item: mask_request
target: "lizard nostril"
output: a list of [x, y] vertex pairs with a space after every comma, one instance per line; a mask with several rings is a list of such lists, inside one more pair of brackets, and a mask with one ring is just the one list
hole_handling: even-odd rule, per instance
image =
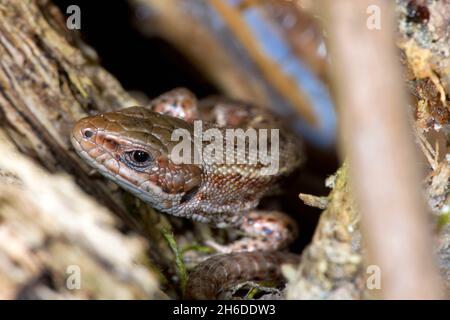
[[91, 138], [94, 134], [94, 132], [92, 130], [88, 129], [84, 129], [82, 132], [83, 136], [86, 138]]

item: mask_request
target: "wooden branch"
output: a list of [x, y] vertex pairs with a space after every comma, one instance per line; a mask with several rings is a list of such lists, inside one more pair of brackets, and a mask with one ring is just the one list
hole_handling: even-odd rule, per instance
[[[5, 254], [6, 264], [0, 265], [0, 291], [4, 298], [19, 298], [25, 292], [39, 298], [64, 297], [91, 298], [150, 298], [156, 295], [156, 278], [147, 268], [153, 265], [141, 257], [148, 256], [169, 274], [173, 273], [172, 254], [162, 238], [158, 221], [168, 222], [146, 206], [140, 206], [137, 201], [128, 203], [123, 200], [122, 191], [112, 184], [90, 174], [90, 168], [74, 153], [69, 140], [69, 134], [74, 122], [87, 114], [123, 108], [137, 104], [111, 75], [99, 66], [95, 52], [82, 43], [76, 32], [66, 29], [64, 16], [47, 0], [23, 1], [0, 0], [0, 135], [2, 139], [0, 169], [2, 177], [0, 187], [0, 223], [1, 237], [0, 254]], [[82, 274], [82, 291], [69, 292], [65, 286], [66, 266], [73, 264], [80, 266]], [[82, 189], [95, 198], [97, 205], [73, 185], [70, 178], [49, 175], [40, 170], [36, 162], [51, 173], [65, 171], [74, 176]], [[136, 231], [150, 240], [143, 245], [145, 238], [121, 234], [124, 227], [129, 231]], [[23, 156], [17, 155], [8, 145], [13, 145]], [[14, 271], [23, 272], [23, 277], [18, 277]], [[21, 266], [14, 269], [14, 260]], [[131, 212], [146, 212], [133, 216]], [[9, 184], [17, 180], [18, 186]]]
[[367, 296], [366, 292], [364, 268], [361, 247], [361, 237], [359, 229], [359, 214], [350, 195], [348, 181], [348, 166], [344, 165], [336, 174], [328, 179], [328, 184], [334, 188], [327, 199], [327, 208], [323, 211], [312, 242], [303, 252], [300, 265], [296, 270], [285, 270], [285, 274], [289, 281], [287, 299], [360, 299]]
[[[382, 283], [382, 297], [391, 299], [420, 298], [426, 299], [441, 298], [441, 287], [434, 262], [426, 212], [420, 186], [419, 169], [417, 165], [417, 153], [413, 146], [413, 134], [408, 122], [407, 105], [395, 46], [393, 5], [385, 1], [353, 1], [349, 0], [333, 1], [320, 0], [318, 9], [328, 36], [328, 44], [332, 66], [332, 80], [340, 115], [341, 142], [345, 153], [349, 160], [350, 175], [356, 199], [361, 210], [363, 235], [368, 250], [369, 264], [375, 264], [381, 269]], [[376, 5], [381, 10], [382, 30], [371, 30], [365, 25], [368, 17], [366, 10], [371, 5]]]
[[[131, 224], [120, 203], [110, 196], [108, 190], [103, 183], [95, 182], [88, 175], [88, 167], [72, 152], [69, 136], [72, 125], [76, 120], [84, 116], [87, 111], [104, 111], [135, 104], [134, 100], [123, 91], [113, 78], [97, 65], [91, 63], [89, 59], [77, 46], [78, 37], [74, 34], [69, 34], [58, 11], [46, 1], [39, 1], [40, 8], [33, 1], [30, 3], [2, 0], [0, 7], [0, 53], [2, 57], [0, 73], [0, 106], [3, 117], [2, 128], [18, 148], [24, 153], [40, 161], [51, 173], [62, 169], [78, 176], [80, 183], [100, 201], [108, 205]], [[55, 14], [42, 15], [44, 10]]]
[[139, 299], [166, 296], [157, 290], [157, 278], [148, 270], [145, 253], [146, 245], [143, 239], [136, 236], [125, 236], [117, 230], [117, 220], [110, 212], [83, 193], [68, 175], [52, 175], [47, 173], [25, 157], [15, 151], [8, 138], [1, 134], [0, 139], [0, 218], [0, 293], [0, 299]]
[[[156, 35], [170, 42], [192, 61], [225, 95], [271, 109], [278, 113], [296, 130], [302, 129], [315, 143], [330, 145], [334, 143], [335, 114], [327, 91], [325, 75], [326, 60], [322, 35], [313, 18], [288, 1], [249, 1], [228, 3], [227, 1], [167, 0], [130, 0], [137, 13], [136, 24], [145, 34]], [[140, 12], [152, 12], [147, 15], [139, 15]]]

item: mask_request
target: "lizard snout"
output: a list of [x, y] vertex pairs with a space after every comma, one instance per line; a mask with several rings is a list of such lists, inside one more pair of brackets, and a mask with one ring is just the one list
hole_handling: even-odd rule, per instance
[[71, 133], [71, 140], [72, 144], [77, 152], [86, 151], [88, 152], [91, 149], [97, 144], [98, 128], [92, 121], [94, 117], [87, 117], [78, 121], [74, 126]]

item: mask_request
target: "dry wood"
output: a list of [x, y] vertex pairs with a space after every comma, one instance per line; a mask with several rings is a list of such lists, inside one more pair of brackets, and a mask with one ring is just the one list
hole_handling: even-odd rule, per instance
[[112, 213], [84, 194], [69, 176], [61, 174], [51, 175], [15, 151], [9, 140], [2, 134], [0, 138], [0, 217], [0, 299], [144, 299], [165, 297], [157, 288], [157, 279], [153, 273], [149, 271], [146, 256], [146, 244], [142, 238], [135, 236], [125, 236], [117, 230], [117, 222]]
[[[357, 1], [345, 0], [337, 2], [324, 0], [319, 2], [318, 10], [323, 19], [324, 27], [328, 34], [328, 46], [333, 63], [332, 70], [332, 80], [340, 116], [341, 141], [345, 153], [349, 160], [350, 174], [355, 195], [361, 214], [364, 240], [367, 247], [369, 263], [378, 266], [382, 272], [383, 284], [381, 290], [383, 298], [442, 298], [440, 291], [441, 287], [434, 263], [435, 258], [431, 253], [432, 246], [425, 206], [420, 188], [419, 168], [416, 161], [417, 153], [413, 146], [413, 135], [409, 125], [407, 107], [395, 45], [394, 5], [381, 1]], [[367, 8], [376, 4], [382, 18], [381, 30], [371, 30], [367, 25]]]
[[[0, 167], [2, 173], [0, 199], [0, 232], [2, 236], [0, 251], [0, 290], [3, 298], [19, 298], [23, 297], [52, 298], [72, 297], [81, 298], [152, 298], [156, 292], [156, 278], [147, 268], [152, 266], [143, 257], [148, 255], [161, 266], [170, 270], [172, 257], [168, 248], [161, 248], [160, 233], [156, 223], [148, 223], [130, 215], [130, 207], [136, 211], [147, 211], [146, 219], [157, 218], [152, 210], [125, 203], [118, 188], [89, 174], [90, 169], [74, 154], [69, 141], [69, 134], [74, 122], [88, 113], [118, 109], [138, 104], [126, 93], [115, 79], [99, 65], [94, 51], [81, 42], [77, 33], [66, 28], [63, 16], [49, 1], [20, 1], [0, 0], [0, 126], [2, 159]], [[73, 264], [80, 266], [82, 274], [82, 291], [68, 291], [65, 285], [66, 267]], [[70, 178], [46, 174], [35, 164], [38, 163], [50, 173], [65, 171], [75, 176], [82, 189], [94, 197], [96, 203], [74, 186]], [[123, 235], [120, 229], [134, 230], [152, 239], [144, 245], [143, 238]], [[8, 144], [14, 145], [22, 154], [35, 162], [31, 163], [12, 151]], [[112, 211], [105, 210], [101, 203]]]

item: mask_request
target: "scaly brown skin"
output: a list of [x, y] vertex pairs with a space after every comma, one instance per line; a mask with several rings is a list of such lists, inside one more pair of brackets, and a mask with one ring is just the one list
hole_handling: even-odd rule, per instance
[[[175, 89], [153, 100], [148, 108], [132, 107], [116, 112], [102, 114], [81, 119], [73, 128], [71, 139], [74, 148], [81, 157], [101, 173], [155, 208], [166, 213], [211, 224], [219, 228], [230, 227], [240, 229], [247, 235], [235, 242], [225, 246], [211, 243], [217, 250], [223, 253], [242, 251], [248, 252], [261, 250], [273, 251], [284, 247], [295, 238], [296, 224], [287, 216], [281, 213], [254, 210], [261, 198], [274, 184], [280, 176], [288, 174], [301, 164], [302, 158], [301, 149], [296, 138], [285, 130], [279, 120], [267, 111], [240, 103], [220, 100], [198, 107], [195, 96], [186, 89]], [[215, 128], [225, 135], [226, 128], [279, 129], [279, 171], [274, 175], [262, 175], [263, 165], [259, 162], [255, 164], [215, 163], [205, 155], [201, 163], [177, 164], [171, 159], [171, 151], [180, 142], [171, 138], [173, 130], [182, 128], [194, 136], [194, 120], [203, 120], [203, 129]], [[249, 280], [260, 278], [262, 274], [280, 274], [272, 271], [273, 261], [281, 262], [283, 254], [269, 253], [243, 253], [229, 257], [242, 261], [258, 261], [259, 268], [249, 268], [257, 273], [252, 277], [242, 264], [239, 273], [227, 272], [221, 283], [216, 272], [200, 272], [196, 269], [192, 274], [202, 274], [202, 281], [206, 281], [210, 274], [217, 289], [245, 276]], [[205, 294], [197, 288], [200, 281], [194, 277], [190, 277], [188, 294], [195, 298], [214, 298], [218, 292]], [[243, 154], [236, 147], [233, 152], [236, 157]], [[204, 271], [209, 259], [198, 266]], [[247, 150], [245, 156], [255, 151]], [[203, 142], [204, 149], [210, 142]], [[269, 262], [264, 265], [264, 258]]]
[[210, 299], [213, 297], [217, 297], [224, 287], [224, 283], [228, 286], [234, 284], [242, 282], [242, 279], [257, 281], [269, 281], [276, 280], [281, 278], [280, 265], [288, 263], [293, 264], [297, 263], [299, 259], [298, 255], [281, 252], [267, 251], [255, 251], [243, 253], [233, 253], [215, 256], [201, 263], [192, 271], [186, 291], [186, 298], [199, 300], [204, 299]]

